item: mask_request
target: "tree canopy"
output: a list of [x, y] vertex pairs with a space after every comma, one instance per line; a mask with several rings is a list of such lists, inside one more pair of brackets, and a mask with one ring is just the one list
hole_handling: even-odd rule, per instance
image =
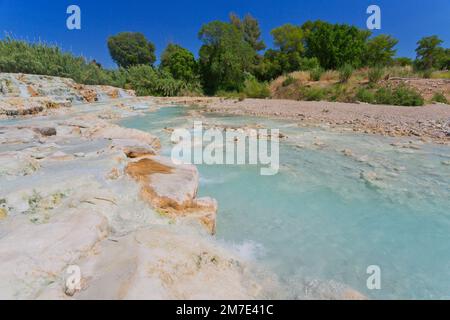
[[261, 32], [260, 27], [258, 22], [252, 15], [248, 14], [241, 20], [235, 13], [230, 13], [230, 19], [231, 23], [236, 27], [243, 33], [244, 39], [255, 51], [260, 51], [266, 48], [265, 42], [261, 40]]
[[380, 35], [373, 38], [368, 41], [365, 56], [365, 64], [371, 66], [379, 65], [383, 66], [391, 64], [393, 62], [393, 58], [396, 54], [396, 49], [393, 48], [398, 44], [398, 40], [388, 35]]
[[433, 36], [425, 37], [419, 40], [417, 44], [416, 55], [417, 53], [416, 64], [420, 69], [438, 69], [449, 68], [450, 54], [449, 49], [444, 49], [441, 45], [443, 42], [438, 36], [434, 35]]
[[199, 63], [203, 81], [204, 88], [207, 93], [213, 93], [219, 90], [238, 90], [242, 87], [245, 80], [245, 73], [250, 70], [255, 58], [255, 51], [244, 39], [242, 31], [235, 26], [229, 23], [218, 21], [214, 21], [207, 24], [203, 25], [199, 33], [199, 38], [203, 43], [199, 55]]
[[193, 81], [197, 79], [198, 69], [197, 61], [192, 53], [188, 50], [178, 45], [174, 44], [169, 44], [164, 51], [161, 56], [161, 62], [160, 66], [161, 68], [170, 72], [174, 79], [181, 80], [188, 82]]
[[108, 46], [111, 57], [116, 62], [119, 67], [127, 68], [136, 65], [151, 65], [156, 61], [155, 51], [155, 47], [152, 43], [148, 41], [142, 33], [124, 32], [108, 38]]
[[351, 65], [354, 67], [359, 67], [363, 65], [363, 57], [366, 47], [366, 43], [372, 32], [366, 30], [362, 30], [356, 27], [345, 24], [332, 24], [319, 20], [314, 22], [308, 21], [301, 27], [304, 31], [306, 52], [306, 56], [311, 57], [316, 57], [319, 61], [322, 67], [326, 69], [337, 69], [347, 64]]
[[303, 40], [304, 36], [303, 31], [301, 27], [290, 24], [286, 24], [272, 30], [271, 33], [274, 39], [274, 43], [276, 47], [280, 49], [281, 52], [286, 53], [297, 53], [302, 54], [304, 50]]

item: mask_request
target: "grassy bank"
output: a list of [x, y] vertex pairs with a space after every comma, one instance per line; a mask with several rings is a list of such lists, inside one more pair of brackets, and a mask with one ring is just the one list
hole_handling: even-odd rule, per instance
[[197, 94], [201, 94], [201, 90], [193, 84], [186, 83], [182, 81], [174, 79], [171, 74], [147, 65], [137, 65], [126, 69], [122, 68], [111, 70], [104, 68], [94, 60], [90, 61], [84, 57], [74, 55], [70, 53], [64, 52], [58, 47], [44, 43], [30, 43], [9, 38], [0, 41], [0, 72], [9, 73], [21, 73], [53, 76], [70, 78], [78, 83], [92, 85], [108, 85], [128, 89], [135, 89], [138, 95], [173, 96], [191, 94], [197, 90]]
[[386, 68], [366, 68], [353, 71], [345, 70], [338, 70], [321, 71], [319, 75], [317, 70], [296, 72], [280, 77], [270, 83], [271, 98], [313, 101], [324, 101], [345, 102], [349, 103], [358, 102], [393, 105], [410, 106], [420, 106], [426, 103], [447, 103], [450, 98], [450, 85], [443, 80], [448, 78], [450, 72], [434, 72], [426, 79], [421, 72], [416, 72], [410, 67], [390, 67]]

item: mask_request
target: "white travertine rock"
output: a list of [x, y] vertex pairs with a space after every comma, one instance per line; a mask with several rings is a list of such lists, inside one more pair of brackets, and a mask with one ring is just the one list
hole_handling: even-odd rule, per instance
[[36, 225], [28, 221], [25, 216], [19, 216], [5, 220], [0, 226], [0, 254], [1, 258], [0, 277], [0, 299], [23, 299], [34, 298], [45, 285], [54, 281], [64, 272], [64, 268], [84, 256], [94, 253], [95, 245], [108, 235], [108, 224], [106, 218], [98, 214], [83, 211], [69, 210], [64, 214], [56, 216], [48, 223]]
[[216, 220], [217, 204], [214, 200], [207, 198], [201, 199], [197, 199], [197, 195], [199, 182], [199, 174], [197, 168], [191, 165], [176, 165], [172, 163], [171, 159], [158, 156], [153, 157], [148, 157], [128, 164], [125, 170], [126, 173], [141, 184], [141, 196], [155, 208], [170, 216], [179, 217], [194, 217], [204, 225], [211, 234], [214, 234], [216, 229]]
[[156, 149], [160, 149], [159, 139], [148, 133], [134, 129], [123, 128], [119, 126], [111, 125], [106, 127], [102, 127], [98, 129], [94, 129], [90, 136], [91, 138], [115, 139], [123, 139], [134, 140], [137, 145], [144, 143], [154, 147]]
[[18, 152], [8, 152], [4, 153], [0, 153], [0, 178], [2, 175], [15, 176], [19, 175], [22, 176], [30, 175], [39, 169], [40, 165], [36, 160], [22, 153]]

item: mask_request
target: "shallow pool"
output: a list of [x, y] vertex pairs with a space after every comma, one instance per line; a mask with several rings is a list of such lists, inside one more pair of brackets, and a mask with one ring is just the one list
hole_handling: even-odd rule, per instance
[[[305, 287], [309, 281], [333, 281], [351, 286], [371, 298], [442, 299], [450, 297], [450, 166], [446, 165], [450, 159], [450, 148], [401, 138], [389, 138], [346, 132], [339, 132], [324, 128], [303, 128], [292, 122], [254, 118], [208, 115], [202, 119], [196, 119], [189, 108], [172, 107], [121, 121], [122, 125], [150, 132], [160, 137], [165, 148], [162, 153], [170, 154], [170, 137], [162, 128], [191, 127], [195, 119], [214, 124], [227, 125], [259, 124], [267, 128], [278, 128], [288, 137], [280, 146], [280, 173], [274, 176], [261, 176], [258, 168], [251, 166], [198, 166], [201, 174], [200, 195], [215, 197], [219, 203], [217, 238], [239, 249], [276, 274], [287, 287], [287, 296], [291, 298], [306, 298]], [[367, 268], [373, 264], [381, 268], [381, 290], [367, 289]], [[376, 179], [365, 179], [370, 174]]]

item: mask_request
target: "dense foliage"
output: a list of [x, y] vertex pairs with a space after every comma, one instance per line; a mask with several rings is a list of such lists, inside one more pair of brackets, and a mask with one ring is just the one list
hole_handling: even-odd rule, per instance
[[0, 72], [37, 74], [64, 77], [69, 77], [80, 83], [89, 84], [105, 84], [120, 85], [123, 81], [119, 80], [121, 76], [119, 71], [108, 71], [103, 69], [96, 64], [82, 57], [76, 57], [69, 53], [64, 53], [56, 46], [40, 43], [31, 44], [24, 41], [19, 41], [8, 37], [0, 42]]
[[155, 47], [152, 43], [148, 41], [142, 33], [124, 32], [108, 38], [108, 46], [112, 59], [117, 63], [119, 67], [127, 68], [131, 66], [145, 64], [151, 65], [156, 61], [155, 52]]
[[230, 17], [231, 23], [241, 31], [244, 37], [244, 40], [256, 51], [260, 51], [266, 48], [265, 42], [261, 40], [261, 32], [258, 21], [249, 14], [247, 14], [242, 20], [235, 14], [231, 12]]
[[[398, 40], [393, 38], [388, 35], [380, 35], [369, 40], [368, 40], [364, 57], [364, 64], [370, 66], [380, 65], [385, 66], [393, 63], [393, 58], [396, 53], [395, 47], [398, 43]], [[402, 61], [405, 62], [405, 60]]]
[[374, 91], [369, 89], [362, 88], [358, 91], [357, 95], [357, 99], [360, 101], [373, 104], [394, 105], [401, 106], [420, 106], [424, 105], [424, 100], [422, 96], [416, 91], [408, 87], [404, 86], [399, 86], [395, 88], [380, 88]]
[[309, 57], [316, 57], [319, 61], [322, 67], [326, 69], [337, 69], [347, 64], [357, 67], [362, 67], [364, 60], [364, 54], [366, 50], [366, 43], [370, 35], [370, 31], [358, 29], [357, 27], [344, 24], [332, 24], [321, 21], [312, 22], [308, 21], [301, 27], [304, 31], [306, 54]]
[[150, 66], [146, 65], [131, 66], [127, 71], [127, 84], [136, 91], [137, 94], [143, 96], [176, 96], [183, 90], [187, 88], [184, 82], [173, 78], [170, 74], [162, 70], [156, 70]]
[[416, 53], [417, 55], [416, 64], [419, 69], [427, 70], [434, 69], [450, 69], [450, 49], [445, 49], [441, 46], [443, 41], [436, 36], [432, 36], [428, 37], [425, 37], [418, 41], [417, 46]]
[[166, 48], [161, 57], [161, 62], [160, 67], [165, 70], [169, 72], [174, 78], [178, 80], [182, 80], [186, 82], [198, 81], [198, 67], [197, 62], [193, 54], [188, 50], [178, 45], [174, 44], [169, 44]]
[[203, 26], [199, 33], [199, 38], [203, 43], [199, 55], [199, 64], [205, 92], [209, 94], [213, 94], [219, 90], [234, 91], [242, 90], [245, 79], [245, 72], [249, 72], [253, 63], [255, 58], [255, 54], [254, 50], [244, 39], [242, 31], [232, 24], [219, 21], [214, 21]]

